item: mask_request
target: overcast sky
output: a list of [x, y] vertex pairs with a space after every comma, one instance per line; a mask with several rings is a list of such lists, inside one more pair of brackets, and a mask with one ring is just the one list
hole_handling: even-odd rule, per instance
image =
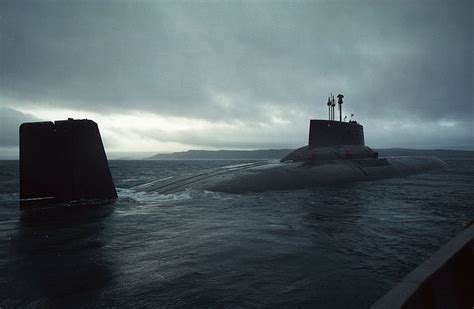
[[18, 144], [18, 124], [25, 121], [65, 119], [69, 117], [93, 119], [98, 123], [108, 151], [147, 151], [166, 152], [190, 149], [241, 149], [298, 147], [307, 143], [309, 118], [327, 118], [326, 96], [331, 92], [345, 94], [344, 114], [355, 113], [355, 119], [363, 124], [368, 146], [386, 147], [474, 149], [473, 99], [474, 1], [470, 1], [196, 1], [4, 1], [0, 2], [0, 151], [15, 150]]

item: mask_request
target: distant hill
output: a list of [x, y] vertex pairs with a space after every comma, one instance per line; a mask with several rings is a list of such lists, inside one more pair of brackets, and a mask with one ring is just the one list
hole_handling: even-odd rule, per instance
[[151, 152], [107, 152], [107, 156], [109, 160], [138, 160], [147, 159], [151, 156], [155, 155], [157, 153]]
[[[253, 160], [276, 159], [280, 159], [292, 151], [294, 149], [266, 149], [262, 150], [236, 150], [220, 150], [216, 151], [204, 150], [191, 150], [183, 152], [178, 152], [166, 154], [157, 154], [146, 159], [153, 160], [234, 160]], [[386, 156], [435, 156], [442, 159], [453, 158], [474, 158], [474, 151], [460, 150], [444, 150], [440, 149], [428, 150], [393, 148], [392, 148], [390, 149], [376, 149], [381, 157]]]

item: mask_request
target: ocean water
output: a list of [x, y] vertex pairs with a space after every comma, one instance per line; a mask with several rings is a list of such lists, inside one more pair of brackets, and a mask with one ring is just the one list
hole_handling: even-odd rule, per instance
[[209, 308], [282, 307], [364, 308], [373, 303], [409, 272], [460, 231], [474, 216], [474, 160], [446, 160], [449, 169], [409, 177], [301, 190], [257, 193], [236, 195], [210, 192], [190, 191], [168, 195], [132, 192], [132, 186], [165, 177], [193, 172], [201, 169], [251, 161], [111, 161], [110, 165], [120, 198], [113, 204], [71, 206], [40, 212], [20, 211], [18, 205], [18, 161], [0, 161], [0, 307], [204, 307]]

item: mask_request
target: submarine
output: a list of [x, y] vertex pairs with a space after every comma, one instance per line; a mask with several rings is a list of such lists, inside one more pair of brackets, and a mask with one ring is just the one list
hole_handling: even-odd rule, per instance
[[159, 179], [153, 182], [133, 187], [135, 191], [152, 192], [168, 194], [190, 189], [232, 193], [259, 192], [271, 190], [289, 190], [359, 181], [363, 181], [405, 176], [447, 167], [445, 162], [435, 157], [429, 156], [411, 156], [379, 158], [378, 153], [365, 145], [363, 126], [352, 119], [346, 122], [342, 118], [343, 95], [339, 93], [337, 103], [339, 110], [339, 120], [335, 120], [335, 111], [336, 101], [333, 95], [327, 98], [328, 120], [310, 119], [308, 145], [295, 150], [280, 160], [274, 161], [265, 161], [227, 166], [203, 171], [197, 174], [173, 178]]
[[[339, 94], [337, 103], [339, 107], [339, 120], [335, 119], [336, 99], [331, 95], [328, 99], [328, 120], [310, 119], [308, 144], [290, 153], [280, 160], [255, 162], [231, 165], [202, 171], [192, 175], [160, 179], [158, 174], [156, 181], [137, 186], [131, 189], [140, 192], [156, 192], [162, 194], [169, 194], [191, 189], [231, 193], [261, 192], [271, 190], [289, 190], [359, 181], [363, 181], [405, 176], [445, 168], [446, 164], [436, 157], [416, 156], [390, 157], [379, 157], [377, 152], [365, 145], [363, 126], [355, 121], [342, 119], [343, 94]], [[23, 123], [20, 127], [20, 205], [35, 205], [43, 203], [58, 203], [97, 200], [115, 200], [117, 195], [98, 127], [94, 121], [86, 119], [78, 120], [70, 118], [63, 121]]]

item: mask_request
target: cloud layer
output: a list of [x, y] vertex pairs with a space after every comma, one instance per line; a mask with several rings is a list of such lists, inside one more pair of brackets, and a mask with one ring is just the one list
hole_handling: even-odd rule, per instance
[[[41, 118], [49, 118], [61, 111], [64, 119], [72, 114], [98, 116], [107, 123], [104, 128], [108, 143], [118, 149], [128, 149], [130, 143], [124, 142], [116, 131], [132, 134], [141, 148], [165, 147], [156, 151], [193, 147], [238, 148], [285, 147], [296, 146], [306, 138], [308, 118], [326, 118], [325, 100], [329, 91], [344, 93], [346, 97], [345, 109], [365, 125], [369, 143], [384, 146], [401, 146], [473, 148], [473, 3], [467, 0], [454, 2], [438, 1], [309, 1], [275, 2], [257, 1], [213, 2], [135, 2], [1, 1], [1, 64], [0, 105]], [[145, 131], [140, 124], [120, 130], [119, 117], [142, 115], [157, 125]], [[170, 123], [162, 119], [175, 119], [182, 127], [169, 131]], [[10, 139], [10, 133], [2, 130], [3, 142]], [[194, 128], [181, 129], [187, 123], [197, 124]]]

